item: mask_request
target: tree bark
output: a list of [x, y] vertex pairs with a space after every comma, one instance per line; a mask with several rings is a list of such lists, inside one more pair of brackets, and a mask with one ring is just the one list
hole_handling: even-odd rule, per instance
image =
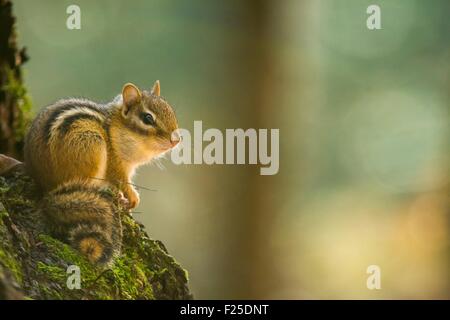
[[15, 19], [12, 14], [12, 3], [8, 0], [0, 0], [0, 153], [12, 156], [21, 160], [25, 129], [28, 121], [28, 114], [30, 107], [29, 98], [22, 82], [22, 74], [21, 67], [28, 59], [24, 48], [18, 48], [15, 26]]

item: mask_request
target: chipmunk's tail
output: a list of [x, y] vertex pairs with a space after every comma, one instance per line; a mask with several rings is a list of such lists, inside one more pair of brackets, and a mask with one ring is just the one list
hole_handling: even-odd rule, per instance
[[119, 254], [122, 241], [122, 229], [118, 210], [114, 203], [114, 198], [112, 194], [105, 190], [105, 187], [92, 181], [82, 180], [77, 180], [66, 183], [51, 191], [43, 200], [42, 207], [42, 211], [46, 218], [53, 234], [62, 240], [67, 242], [86, 256], [89, 261], [96, 264], [105, 265], [110, 264], [115, 256]]

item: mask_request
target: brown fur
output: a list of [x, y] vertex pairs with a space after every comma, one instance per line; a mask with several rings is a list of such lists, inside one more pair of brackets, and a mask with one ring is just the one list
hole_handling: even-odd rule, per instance
[[[69, 99], [60, 101], [47, 107], [37, 115], [27, 135], [25, 145], [25, 162], [29, 173], [33, 176], [44, 192], [53, 189], [62, 183], [80, 178], [91, 179], [104, 179], [121, 190], [129, 201], [131, 209], [138, 205], [139, 200], [136, 192], [131, 185], [131, 179], [137, 167], [148, 162], [153, 158], [171, 148], [171, 135], [178, 127], [176, 118], [172, 108], [164, 99], [143, 90], [140, 100], [128, 107], [129, 111], [124, 116], [124, 102], [115, 101], [105, 105], [100, 105], [87, 100]], [[87, 113], [95, 119], [81, 118], [73, 122], [63, 133], [60, 127], [51, 126], [77, 114], [83, 115]], [[139, 117], [144, 112], [151, 112], [157, 117], [155, 126], [145, 125]], [[54, 113], [64, 109], [68, 109], [54, 119]]]
[[96, 239], [91, 237], [87, 237], [87, 238], [82, 239], [79, 244], [79, 248], [82, 253], [86, 256], [90, 262], [95, 263], [99, 260], [103, 253], [104, 248], [103, 247]]

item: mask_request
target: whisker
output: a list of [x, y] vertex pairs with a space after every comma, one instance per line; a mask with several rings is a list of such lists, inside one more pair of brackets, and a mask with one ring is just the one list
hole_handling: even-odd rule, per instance
[[[130, 182], [126, 182], [119, 180], [115, 180], [120, 183], [125, 183], [133, 186], [139, 189], [141, 189], [149, 191], [156, 191], [158, 190], [148, 188], [143, 186], [138, 185]], [[93, 177], [89, 177], [90, 179], [94, 179], [98, 180], [107, 181], [107, 180], [103, 178]]]
[[132, 183], [128, 182], [126, 183], [129, 184], [139, 189], [143, 189], [148, 191], [152, 191], [155, 192], [159, 190], [153, 189], [152, 189], [142, 186]]
[[161, 160], [161, 158], [156, 159], [154, 160], [154, 164], [161, 170], [165, 170], [165, 167]]

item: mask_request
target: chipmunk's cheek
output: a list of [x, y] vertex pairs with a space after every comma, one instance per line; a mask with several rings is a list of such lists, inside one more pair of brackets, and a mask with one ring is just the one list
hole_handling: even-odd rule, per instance
[[153, 139], [150, 141], [148, 141], [147, 145], [147, 149], [152, 155], [152, 157], [156, 157], [165, 152], [168, 150], [168, 143], [159, 139]]

